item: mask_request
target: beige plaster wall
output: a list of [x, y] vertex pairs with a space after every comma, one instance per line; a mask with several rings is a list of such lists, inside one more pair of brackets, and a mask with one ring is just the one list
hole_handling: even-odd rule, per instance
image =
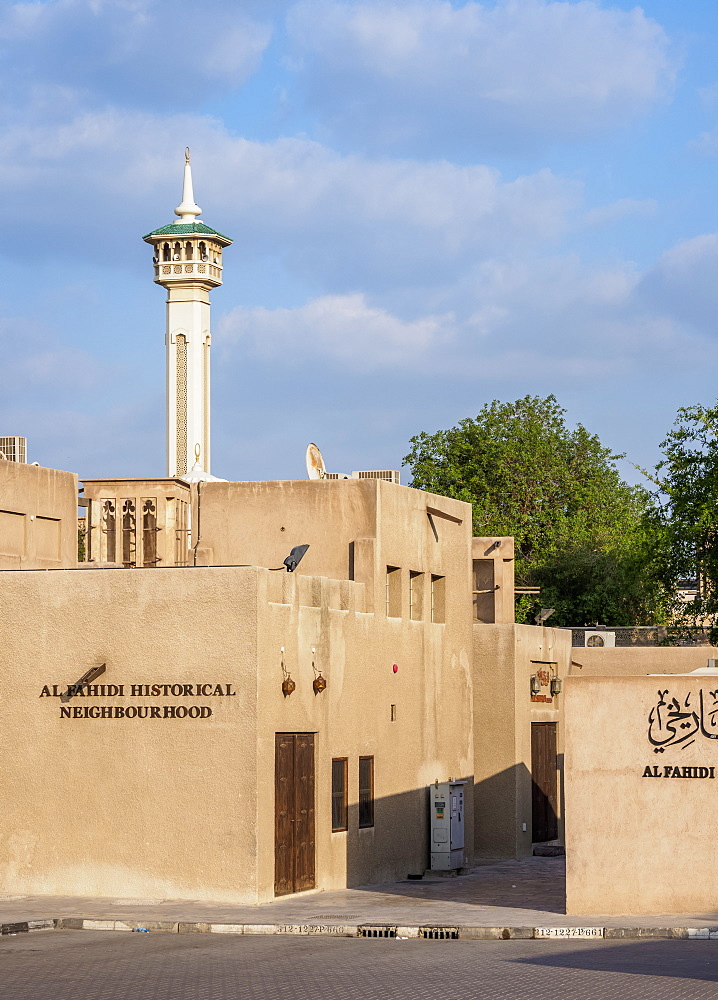
[[[718, 733], [713, 712], [714, 678], [675, 677], [665, 681], [647, 677], [570, 677], [565, 684], [567, 900], [567, 913], [624, 914], [717, 913], [718, 885], [715, 861], [715, 828], [718, 821], [717, 778], [682, 777], [701, 767], [718, 775]], [[704, 725], [711, 738], [698, 731], [678, 745], [665, 745], [658, 754], [648, 737], [651, 711], [656, 712], [661, 691], [669, 703], [675, 697], [684, 716], [675, 727], [680, 737], [684, 721], [692, 731], [700, 711], [700, 690], [705, 696]], [[661, 777], [642, 777], [646, 768], [655, 769]], [[681, 777], [662, 777], [679, 767]], [[663, 728], [661, 738], [671, 735]]]
[[[315, 579], [312, 598], [301, 575], [264, 574], [268, 608], [259, 628], [259, 773], [273, 773], [274, 732], [316, 732], [317, 799], [316, 804], [317, 887], [326, 889], [405, 878], [408, 872], [421, 872], [428, 866], [427, 785], [450, 777], [467, 779], [466, 859], [470, 859], [473, 840], [471, 686], [470, 623], [455, 625], [386, 618], [382, 615], [341, 611], [329, 597], [334, 581]], [[331, 832], [331, 758], [348, 757], [349, 789], [349, 831]], [[358, 829], [358, 755], [375, 756], [375, 827]], [[266, 836], [260, 844], [260, 883], [265, 887], [264, 898], [271, 898], [274, 857], [272, 836]], [[281, 645], [285, 647], [284, 663], [298, 687], [289, 698], [282, 696]], [[264, 798], [259, 828], [272, 830], [274, 819], [272, 799]], [[312, 691], [315, 668], [327, 679], [327, 689], [317, 696]], [[396, 705], [396, 721], [391, 722], [391, 706]]]
[[[540, 669], [552, 676], [567, 677], [571, 662], [571, 631], [563, 629], [512, 624], [487, 625], [474, 623], [474, 654], [475, 854], [477, 858], [530, 856], [532, 852], [531, 722], [558, 722], [558, 784], [561, 791], [563, 693], [552, 698], [548, 687], [542, 686], [541, 695], [532, 696], [529, 678]], [[559, 799], [559, 840], [562, 836], [563, 808]]]
[[7, 461], [0, 461], [0, 569], [37, 569], [77, 566], [77, 476], [72, 473]]
[[402, 615], [408, 616], [410, 571], [422, 573], [428, 606], [431, 574], [446, 577], [447, 614], [471, 618], [471, 505], [380, 480], [326, 480], [199, 484], [196, 557], [198, 564], [253, 564], [268, 567], [281, 565], [293, 546], [306, 543], [311, 546], [296, 572], [336, 579], [352, 579], [365, 584], [367, 608], [385, 614], [386, 566], [402, 569]]
[[[427, 866], [427, 785], [436, 779], [473, 777], [471, 625], [467, 618], [441, 624], [363, 613], [363, 585], [248, 568], [190, 568], [156, 572], [146, 569], [36, 574], [0, 573], [0, 759], [0, 892], [253, 901], [272, 898], [274, 880], [274, 735], [278, 732], [316, 732], [316, 852], [318, 889], [404, 877]], [[61, 718], [61, 708], [176, 705], [210, 705], [214, 714], [209, 719]], [[349, 831], [331, 833], [331, 757], [349, 757]], [[61, 690], [100, 662], [108, 667], [95, 684], [125, 684], [124, 697], [96, 692], [94, 697], [40, 697], [44, 684]], [[358, 755], [375, 755], [376, 820], [374, 829], [358, 830]], [[234, 697], [128, 696], [130, 684], [231, 684]], [[297, 689], [288, 699], [282, 695], [281, 648]], [[467, 855], [473, 840], [471, 785], [467, 786]], [[312, 660], [328, 682], [326, 691], [314, 695]], [[28, 609], [43, 607], [43, 615], [28, 616]]]
[[689, 672], [707, 665], [708, 658], [718, 658], [718, 648], [708, 646], [686, 647], [634, 647], [594, 648], [573, 648], [571, 674], [575, 676], [598, 676], [637, 675], [655, 673], [680, 673]]
[[[256, 891], [256, 724], [256, 572], [223, 570], [115, 570], [34, 574], [0, 573], [0, 603], [4, 610], [0, 627], [0, 795], [0, 891], [128, 897], [254, 899]], [[57, 685], [62, 692], [93, 666], [104, 663], [108, 666], [97, 684], [125, 684], [125, 697], [72, 698], [66, 706], [211, 705], [211, 719], [61, 719], [61, 698], [40, 696], [44, 685]], [[235, 697], [182, 698], [168, 697], [129, 698], [129, 684], [231, 682]]]

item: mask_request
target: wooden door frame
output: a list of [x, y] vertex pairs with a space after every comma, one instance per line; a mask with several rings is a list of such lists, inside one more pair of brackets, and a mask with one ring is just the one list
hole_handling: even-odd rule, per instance
[[[315, 822], [316, 798], [316, 754], [315, 733], [284, 733], [275, 733], [275, 896], [285, 895], [316, 888], [316, 845]], [[301, 764], [302, 752], [309, 750], [311, 763], [305, 774], [300, 773], [307, 766]], [[285, 767], [280, 769], [280, 762], [289, 742], [292, 749], [284, 755]]]
[[[559, 792], [558, 769], [558, 721], [531, 722], [531, 777], [532, 799], [532, 843], [539, 843], [557, 839], [559, 834], [559, 809], [558, 800]], [[544, 745], [542, 751], [550, 756], [550, 749], [545, 744], [551, 740], [543, 740], [543, 734], [552, 734], [553, 746], [553, 763], [548, 758], [542, 761], [538, 759], [539, 731]], [[536, 816], [539, 808], [544, 815]]]

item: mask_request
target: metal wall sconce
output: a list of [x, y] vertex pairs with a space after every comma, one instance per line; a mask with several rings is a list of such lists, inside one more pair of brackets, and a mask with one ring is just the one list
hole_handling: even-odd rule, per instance
[[316, 649], [312, 646], [312, 665], [315, 676], [313, 683], [313, 689], [316, 696], [327, 688], [327, 682], [320, 670], [316, 669], [315, 661]]
[[535, 675], [531, 675], [530, 682], [531, 695], [536, 695], [540, 693], [541, 688], [541, 684], [540, 679], [537, 674], [533, 674]]
[[556, 696], [561, 693], [562, 685], [562, 680], [558, 677], [555, 676], [551, 678], [550, 685], [550, 692], [552, 696]]
[[281, 666], [283, 675], [283, 679], [281, 687], [283, 694], [285, 698], [292, 694], [296, 687], [296, 683], [294, 682], [286, 668], [284, 660], [285, 646], [280, 647], [281, 657]]

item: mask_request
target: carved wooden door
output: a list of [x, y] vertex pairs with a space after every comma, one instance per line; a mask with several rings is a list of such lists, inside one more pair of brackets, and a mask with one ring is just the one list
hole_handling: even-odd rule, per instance
[[313, 888], [315, 883], [314, 787], [315, 783], [314, 734], [277, 734], [275, 740], [275, 895], [281, 895]]
[[558, 834], [557, 727], [557, 723], [531, 723], [532, 815], [532, 839], [535, 844], [556, 839]]

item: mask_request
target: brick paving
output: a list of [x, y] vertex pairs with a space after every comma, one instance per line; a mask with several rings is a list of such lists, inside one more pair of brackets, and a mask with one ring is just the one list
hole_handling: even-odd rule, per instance
[[288, 938], [241, 938], [50, 931], [0, 939], [0, 1000], [218, 1000], [436, 1000], [697, 1000], [715, 1000], [718, 975], [718, 941], [624, 942], [437, 942]]
[[170, 900], [160, 901], [78, 897], [38, 896], [0, 899], [0, 923], [42, 918], [77, 917], [123, 920], [191, 921], [235, 924], [394, 923], [410, 925], [519, 926], [584, 926], [629, 927], [718, 926], [718, 912], [703, 914], [632, 916], [566, 916], [564, 912], [565, 876], [564, 858], [528, 858], [520, 860], [488, 863], [461, 877], [444, 879], [428, 876], [422, 881], [408, 881], [336, 891], [320, 891], [280, 898], [261, 905], [235, 905], [193, 900]]

